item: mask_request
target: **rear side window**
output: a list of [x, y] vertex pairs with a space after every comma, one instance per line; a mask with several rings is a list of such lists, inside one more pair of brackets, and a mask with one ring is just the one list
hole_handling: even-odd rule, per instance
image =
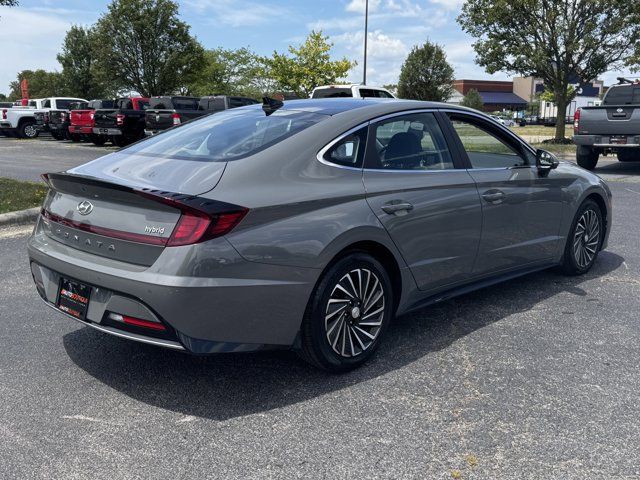
[[229, 108], [233, 108], [245, 106], [255, 104], [259, 103], [258, 102], [252, 99], [247, 98], [233, 97], [229, 97]]
[[216, 161], [223, 162], [248, 157], [280, 142], [320, 122], [328, 117], [320, 114], [302, 111], [278, 110], [267, 117], [260, 107], [249, 109], [231, 109], [187, 123], [135, 144], [125, 150], [130, 153], [152, 157], [178, 159], [197, 161]]
[[174, 98], [172, 103], [175, 110], [198, 110], [198, 100], [194, 98]]
[[133, 109], [133, 102], [129, 99], [119, 99], [117, 103], [117, 107], [118, 109], [129, 110]]
[[51, 101], [48, 99], [44, 101], [42, 105], [42, 108], [51, 108]]
[[344, 137], [327, 150], [323, 156], [324, 160], [330, 163], [343, 166], [358, 168], [362, 166], [365, 150], [367, 134], [367, 128], [364, 127], [359, 130], [349, 134]]
[[325, 89], [321, 89], [314, 91], [312, 97], [313, 99], [324, 98], [330, 98], [353, 97], [352, 92], [350, 88], [327, 88]]
[[617, 105], [640, 104], [640, 86], [628, 85], [630, 86], [611, 87], [607, 93], [603, 101], [603, 105]]
[[369, 148], [369, 156], [366, 163], [368, 168], [388, 170], [433, 170], [454, 169], [453, 161], [443, 134], [437, 121], [432, 113], [418, 113], [398, 116], [372, 124], [372, 142], [375, 137], [375, 148]]
[[71, 104], [75, 102], [74, 100], [70, 100], [58, 99], [56, 102], [56, 108], [65, 110], [70, 109], [71, 105]]
[[173, 109], [170, 98], [162, 97], [158, 98], [151, 98], [149, 101], [149, 108], [154, 109]]

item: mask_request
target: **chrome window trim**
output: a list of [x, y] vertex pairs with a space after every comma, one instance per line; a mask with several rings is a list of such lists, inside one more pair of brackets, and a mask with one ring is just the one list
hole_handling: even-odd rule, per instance
[[362, 171], [363, 167], [352, 167], [344, 165], [337, 164], [329, 161], [324, 158], [324, 155], [334, 146], [346, 137], [350, 135], [363, 128], [368, 127], [371, 122], [367, 121], [356, 126], [348, 130], [331, 141], [317, 153], [316, 158], [319, 162], [325, 165], [337, 168], [348, 170], [358, 171]]

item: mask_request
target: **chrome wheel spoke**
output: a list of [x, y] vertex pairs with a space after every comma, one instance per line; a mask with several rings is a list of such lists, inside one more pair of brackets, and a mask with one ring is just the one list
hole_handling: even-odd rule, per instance
[[591, 209], [587, 209], [581, 216], [576, 226], [574, 234], [573, 245], [574, 257], [576, 262], [579, 267], [584, 268], [588, 267], [594, 259], [597, 253], [597, 249], [600, 241], [600, 222], [596, 212]]
[[343, 357], [356, 357], [369, 349], [375, 342], [383, 326], [385, 306], [385, 293], [383, 285], [376, 274], [367, 268], [360, 267], [352, 270], [344, 275], [334, 286], [325, 308], [325, 331], [326, 337], [334, 352]]

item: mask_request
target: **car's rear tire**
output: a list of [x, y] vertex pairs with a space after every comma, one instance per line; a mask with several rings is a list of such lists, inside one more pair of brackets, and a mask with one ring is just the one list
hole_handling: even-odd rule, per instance
[[632, 148], [624, 148], [618, 150], [617, 155], [619, 161], [623, 162], [627, 162], [640, 161], [640, 149]]
[[596, 167], [599, 157], [599, 153], [585, 146], [579, 145], [577, 148], [576, 155], [577, 163], [579, 166], [588, 170], [592, 170]]
[[18, 134], [20, 138], [32, 139], [37, 137], [39, 133], [36, 127], [35, 122], [31, 121], [24, 121], [19, 125], [18, 130]]
[[312, 294], [301, 328], [301, 347], [299, 354], [304, 360], [321, 369], [334, 372], [343, 372], [359, 367], [371, 357], [377, 348], [394, 313], [393, 291], [389, 276], [382, 264], [366, 253], [354, 252], [340, 259], [326, 271]]
[[106, 137], [94, 134], [90, 135], [91, 142], [95, 144], [97, 146], [102, 146], [106, 143], [107, 139]]
[[561, 271], [567, 275], [580, 275], [588, 272], [592, 267], [596, 260], [601, 247], [605, 232], [605, 228], [603, 219], [603, 215], [599, 205], [593, 199], [587, 199], [580, 207], [577, 212], [574, 219], [567, 239], [561, 267]]

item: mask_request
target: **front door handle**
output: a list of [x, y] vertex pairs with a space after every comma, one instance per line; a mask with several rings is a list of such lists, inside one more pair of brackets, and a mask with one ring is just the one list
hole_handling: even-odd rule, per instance
[[489, 203], [499, 203], [503, 201], [505, 199], [506, 195], [505, 193], [499, 190], [495, 189], [491, 190], [488, 190], [482, 194], [482, 198]]
[[381, 208], [385, 213], [390, 214], [402, 213], [403, 212], [407, 213], [411, 211], [414, 207], [411, 203], [405, 202], [401, 202], [399, 203], [388, 203], [382, 206]]

